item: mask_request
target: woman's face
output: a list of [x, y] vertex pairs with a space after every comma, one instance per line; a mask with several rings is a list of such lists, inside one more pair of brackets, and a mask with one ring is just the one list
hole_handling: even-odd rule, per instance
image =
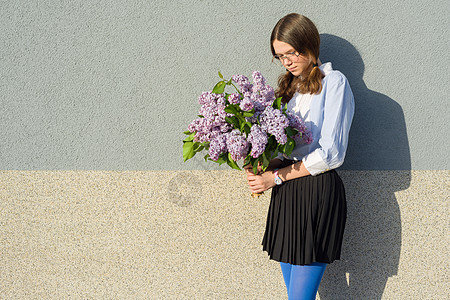
[[[311, 67], [311, 60], [307, 55], [303, 54], [298, 55], [299, 54], [290, 44], [277, 40], [273, 40], [273, 47], [277, 56], [280, 57], [280, 61], [286, 69], [290, 72], [295, 76], [307, 77], [310, 71]], [[296, 55], [292, 55], [291, 53], [295, 53]]]

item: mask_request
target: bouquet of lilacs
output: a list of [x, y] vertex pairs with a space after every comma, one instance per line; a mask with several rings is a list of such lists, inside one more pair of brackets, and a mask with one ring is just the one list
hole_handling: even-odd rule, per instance
[[[275, 98], [274, 89], [266, 83], [265, 79], [259, 71], [254, 71], [252, 75], [253, 79], [253, 85], [245, 75], [235, 75], [229, 80], [225, 80], [219, 71], [219, 76], [222, 80], [216, 84], [211, 92], [203, 92], [199, 97], [198, 101], [201, 106], [198, 117], [188, 126], [187, 137], [183, 142], [183, 157], [185, 161], [193, 157], [196, 153], [204, 150], [209, 151], [204, 158], [220, 164], [226, 163], [234, 169], [240, 169], [238, 161], [244, 160], [243, 166], [251, 165], [254, 173], [258, 174], [258, 165], [264, 172], [267, 168], [270, 161], [280, 153], [290, 155], [297, 143], [304, 143], [308, 144], [312, 142], [311, 134], [300, 117], [286, 110], [281, 104], [281, 97]], [[233, 86], [236, 91], [232, 93], [225, 93], [226, 86]]]

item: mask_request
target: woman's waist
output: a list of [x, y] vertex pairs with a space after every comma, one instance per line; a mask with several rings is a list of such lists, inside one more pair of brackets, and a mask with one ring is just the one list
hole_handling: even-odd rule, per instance
[[[291, 165], [301, 161], [302, 160], [300, 160], [296, 158], [291, 159], [289, 158], [284, 158], [281, 163], [280, 168], [283, 168]], [[332, 172], [336, 172], [335, 169], [331, 169], [324, 171], [316, 176]], [[311, 176], [313, 175], [309, 175], [307, 176]]]
[[306, 156], [315, 150], [319, 146], [314, 143], [310, 144], [300, 144], [295, 147], [289, 156], [283, 154], [284, 159], [286, 159], [300, 161]]

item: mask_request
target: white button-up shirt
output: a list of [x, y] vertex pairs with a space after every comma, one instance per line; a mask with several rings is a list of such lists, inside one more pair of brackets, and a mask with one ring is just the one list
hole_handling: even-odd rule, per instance
[[320, 94], [302, 94], [296, 93], [286, 106], [288, 110], [300, 116], [304, 121], [306, 126], [311, 130], [313, 140], [311, 144], [297, 144], [290, 156], [285, 158], [297, 160], [302, 160], [306, 168], [312, 175], [316, 175], [331, 169], [341, 166], [344, 160], [348, 142], [349, 132], [354, 112], [354, 97], [346, 77], [340, 72], [332, 69], [331, 63], [325, 63], [319, 67], [325, 76], [322, 81], [322, 89]]

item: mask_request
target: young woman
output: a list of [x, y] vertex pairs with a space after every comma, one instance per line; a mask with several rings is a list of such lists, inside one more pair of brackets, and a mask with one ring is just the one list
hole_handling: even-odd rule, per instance
[[289, 299], [314, 299], [327, 264], [339, 259], [346, 218], [346, 201], [343, 183], [334, 169], [342, 165], [345, 156], [350, 128], [354, 112], [354, 102], [353, 95], [346, 77], [338, 71], [332, 69], [331, 63], [321, 64], [319, 60], [320, 37], [316, 26], [307, 17], [297, 14], [289, 14], [281, 19], [274, 28], [271, 37], [271, 50], [275, 60], [288, 71], [279, 78], [277, 94], [287, 106], [288, 110], [299, 115], [313, 134], [312, 144], [300, 144], [296, 146], [290, 157], [279, 157], [271, 162], [267, 171], [259, 175], [253, 174], [252, 169], [246, 169], [248, 183], [252, 192], [257, 194], [273, 187], [264, 237], [262, 242], [263, 250], [268, 252], [270, 258], [280, 263]]

